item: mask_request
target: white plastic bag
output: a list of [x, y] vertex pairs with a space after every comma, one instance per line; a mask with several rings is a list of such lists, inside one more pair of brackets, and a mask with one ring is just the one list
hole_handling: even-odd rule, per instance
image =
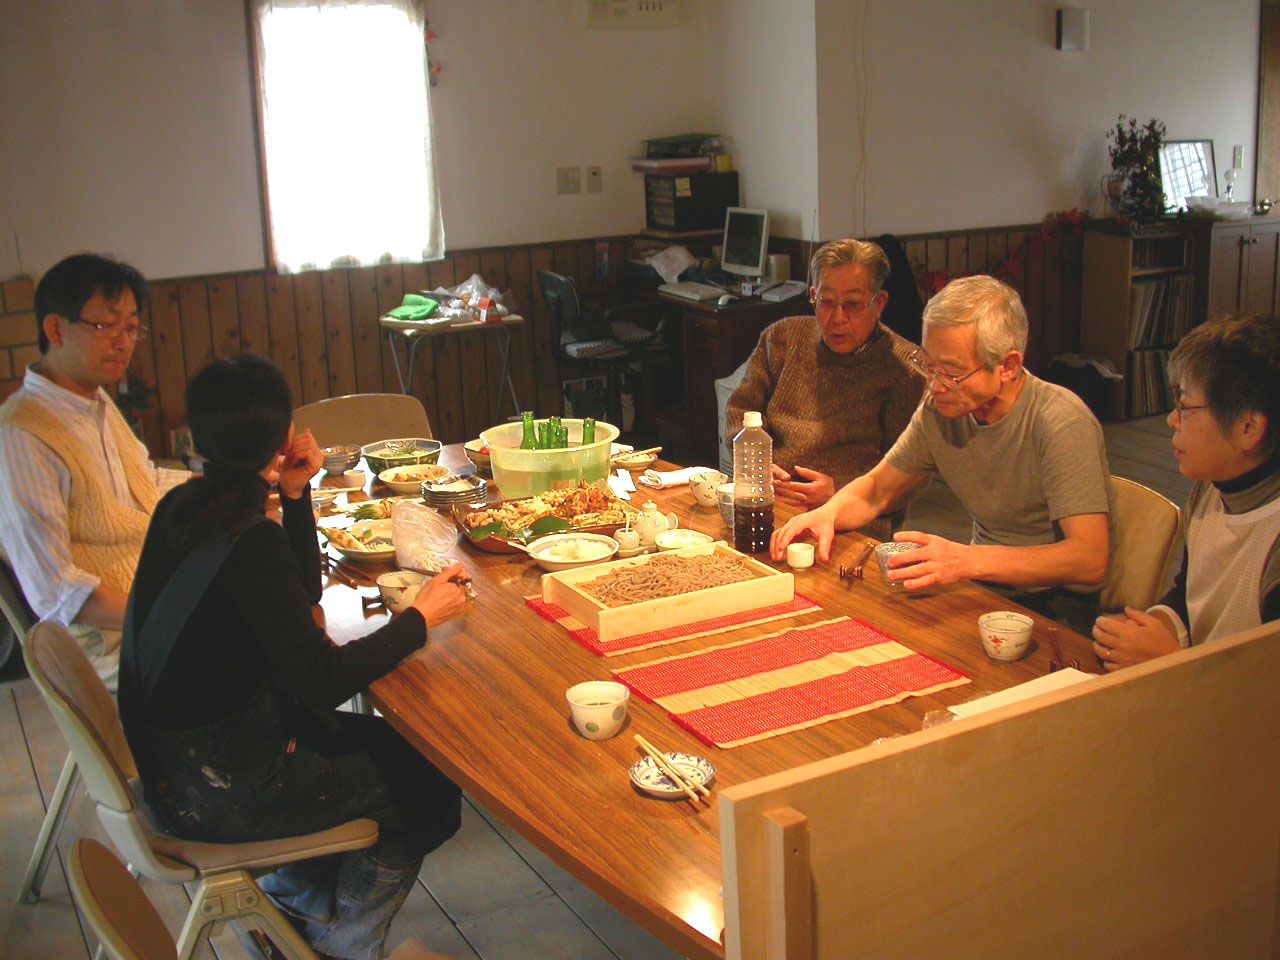
[[458, 533], [454, 524], [432, 509], [421, 504], [401, 501], [392, 507], [392, 533], [396, 551], [397, 565], [402, 569], [410, 569], [429, 574], [435, 574], [457, 561], [448, 554], [457, 546]]

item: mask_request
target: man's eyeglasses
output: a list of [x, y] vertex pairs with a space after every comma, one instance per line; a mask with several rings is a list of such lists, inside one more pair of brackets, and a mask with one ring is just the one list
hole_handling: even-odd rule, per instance
[[819, 297], [811, 301], [819, 313], [826, 314], [831, 314], [838, 310], [842, 310], [847, 317], [859, 317], [874, 305], [877, 299], [873, 297], [871, 301], [861, 302], [852, 301], [846, 302], [841, 302], [831, 298]]
[[124, 323], [111, 324], [99, 322], [89, 321], [79, 317], [71, 318], [73, 323], [79, 323], [91, 328], [95, 336], [102, 340], [113, 341], [122, 336], [130, 340], [137, 341], [146, 339], [150, 329], [145, 325], [138, 325], [130, 326]]
[[949, 374], [933, 367], [922, 353], [915, 350], [908, 359], [908, 363], [915, 372], [925, 378], [927, 384], [931, 384], [935, 381], [940, 381], [945, 390], [957, 388], [967, 379], [981, 370], [987, 368], [985, 364], [959, 376]]

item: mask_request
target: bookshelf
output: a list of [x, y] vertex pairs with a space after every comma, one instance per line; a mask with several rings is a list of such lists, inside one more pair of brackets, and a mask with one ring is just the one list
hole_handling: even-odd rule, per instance
[[1179, 223], [1142, 228], [1137, 233], [1107, 221], [1089, 224], [1084, 239], [1081, 333], [1081, 352], [1108, 358], [1125, 379], [1113, 387], [1108, 402], [1108, 419], [1123, 419], [1167, 412], [1172, 404], [1166, 370], [1169, 351], [1198, 320], [1196, 280], [1191, 229]]

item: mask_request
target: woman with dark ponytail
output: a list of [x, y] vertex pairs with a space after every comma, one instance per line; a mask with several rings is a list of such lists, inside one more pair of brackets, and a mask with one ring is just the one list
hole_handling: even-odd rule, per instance
[[[321, 595], [320, 565], [308, 484], [323, 459], [309, 430], [294, 435], [290, 390], [279, 372], [267, 359], [247, 356], [215, 361], [190, 381], [186, 402], [194, 444], [206, 461], [205, 474], [175, 489], [158, 504], [142, 551], [125, 625], [119, 698], [122, 717], [152, 811], [174, 834], [196, 840], [241, 843], [319, 831], [359, 816], [379, 821], [380, 840], [368, 850], [292, 864], [258, 881], [321, 956], [377, 960], [392, 919], [417, 876], [423, 858], [460, 827], [460, 791], [381, 719], [333, 710], [423, 645], [431, 628], [463, 614], [462, 565], [446, 569], [421, 591], [411, 608], [368, 636], [340, 647], [330, 642], [312, 613]], [[275, 525], [264, 516], [271, 482], [279, 482], [282, 522]]]

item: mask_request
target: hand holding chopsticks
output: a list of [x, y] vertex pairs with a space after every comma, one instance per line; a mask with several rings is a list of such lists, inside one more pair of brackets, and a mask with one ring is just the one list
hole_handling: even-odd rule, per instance
[[669, 761], [666, 755], [658, 750], [640, 734], [635, 734], [635, 741], [673, 783], [696, 805], [700, 799], [706, 802], [705, 798], [710, 796], [710, 791], [699, 781], [685, 774]]

